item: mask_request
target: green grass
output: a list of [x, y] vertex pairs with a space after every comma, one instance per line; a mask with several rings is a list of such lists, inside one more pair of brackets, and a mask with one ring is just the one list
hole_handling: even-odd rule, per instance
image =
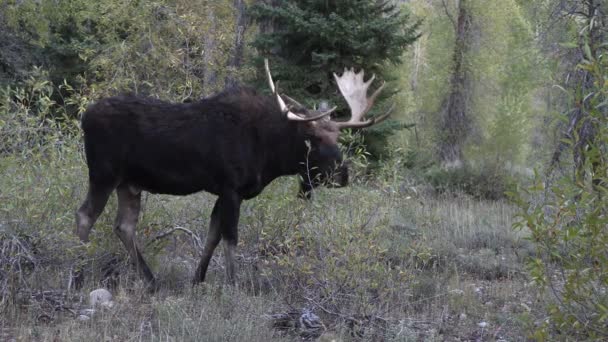
[[[34, 261], [28, 264], [5, 247], [0, 257], [14, 262], [0, 267], [2, 299], [0, 326], [0, 339], [35, 340], [71, 340], [254, 341], [295, 340], [298, 332], [278, 332], [267, 315], [309, 309], [320, 317], [326, 329], [321, 340], [383, 340], [396, 341], [473, 339], [494, 340], [520, 340], [526, 338], [526, 325], [533, 324], [541, 309], [536, 292], [529, 288], [523, 270], [523, 260], [532, 250], [522, 236], [511, 229], [515, 208], [503, 201], [484, 201], [460, 194], [429, 195], [396, 179], [367, 184], [355, 184], [343, 189], [318, 189], [311, 203], [296, 199], [296, 179], [286, 178], [275, 181], [258, 198], [244, 203], [241, 212], [238, 253], [238, 285], [234, 288], [225, 285], [221, 247], [211, 262], [207, 284], [193, 289], [189, 284], [199, 257], [189, 235], [179, 232], [152, 244], [155, 235], [178, 226], [188, 229], [204, 239], [214, 196], [202, 193], [186, 197], [147, 195], [138, 231], [140, 244], [162, 284], [160, 292], [150, 296], [125, 259], [126, 254], [111, 228], [116, 207], [113, 198], [97, 223], [89, 246], [82, 246], [73, 235], [74, 213], [86, 193], [86, 169], [78, 139], [69, 140], [61, 147], [28, 156], [4, 156], [0, 161], [0, 237], [4, 247], [13, 246], [12, 241], [29, 241], [25, 247]], [[99, 287], [110, 260], [114, 260], [112, 270], [117, 277], [111, 290], [116, 297], [116, 306], [82, 323], [72, 314], [40, 299], [31, 299], [31, 295], [47, 289], [66, 296], [64, 305], [76, 311], [85, 307], [89, 290]], [[70, 271], [82, 266], [87, 276], [83, 290], [68, 288]], [[486, 321], [485, 329], [477, 325]]]

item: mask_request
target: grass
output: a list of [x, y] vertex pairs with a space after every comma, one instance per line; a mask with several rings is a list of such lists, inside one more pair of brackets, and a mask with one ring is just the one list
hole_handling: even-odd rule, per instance
[[[0, 257], [11, 262], [0, 265], [0, 340], [82, 340], [127, 341], [150, 340], [175, 341], [275, 341], [301, 339], [301, 329], [277, 330], [273, 316], [310, 309], [323, 321], [320, 340], [354, 340], [401, 341], [434, 340], [525, 340], [527, 329], [542, 313], [542, 300], [528, 284], [523, 271], [523, 261], [532, 249], [524, 238], [510, 228], [515, 209], [505, 201], [484, 201], [460, 194], [431, 195], [395, 178], [379, 183], [355, 184], [343, 189], [319, 189], [310, 203], [296, 199], [296, 181], [288, 178], [275, 181], [259, 197], [243, 204], [239, 231], [237, 287], [225, 286], [221, 247], [211, 262], [207, 284], [193, 288], [189, 284], [200, 255], [188, 234], [177, 232], [155, 242], [154, 237], [179, 225], [204, 239], [214, 196], [202, 193], [186, 197], [147, 195], [138, 231], [140, 243], [163, 287], [153, 295], [145, 293], [141, 282], [128, 264], [123, 248], [111, 228], [116, 207], [113, 198], [95, 227], [90, 245], [82, 246], [73, 234], [74, 212], [85, 196], [86, 168], [78, 139], [68, 140], [64, 144], [31, 156], [4, 156], [0, 161], [0, 241], [3, 246]], [[116, 307], [95, 313], [90, 321], [77, 321], [78, 311], [87, 307], [88, 292], [103, 283], [115, 294]], [[86, 284], [78, 291], [69, 282], [71, 272], [80, 267], [86, 271]], [[42, 291], [56, 295], [58, 302], [40, 297]]]

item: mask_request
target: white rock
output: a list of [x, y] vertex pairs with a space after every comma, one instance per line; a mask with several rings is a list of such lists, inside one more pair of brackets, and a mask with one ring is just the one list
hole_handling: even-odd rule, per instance
[[95, 305], [100, 305], [104, 303], [109, 302], [112, 300], [112, 295], [108, 290], [104, 289], [97, 289], [90, 292], [90, 305], [93, 307], [97, 306]]
[[80, 315], [76, 318], [80, 321], [86, 321], [90, 320], [90, 317], [86, 315]]
[[460, 320], [465, 320], [467, 317], [466, 312], [465, 314], [464, 312], [460, 314], [459, 317]]

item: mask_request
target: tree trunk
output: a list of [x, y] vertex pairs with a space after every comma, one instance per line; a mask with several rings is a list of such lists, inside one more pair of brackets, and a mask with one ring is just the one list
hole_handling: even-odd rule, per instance
[[214, 66], [215, 62], [214, 58], [216, 43], [215, 39], [217, 24], [215, 15], [212, 9], [210, 7], [207, 17], [209, 24], [209, 28], [208, 32], [205, 36], [203, 43], [204, 50], [203, 57], [204, 72], [203, 79], [203, 91], [206, 96], [214, 92], [217, 79], [216, 71]]
[[241, 67], [243, 59], [244, 49], [244, 39], [248, 21], [246, 14], [246, 7], [245, 0], [234, 0], [233, 3], [236, 13], [234, 49], [230, 60], [228, 66], [231, 70], [226, 77], [225, 82], [226, 86], [228, 87], [236, 85], [239, 82], [235, 76], [237, 70]]
[[469, 49], [470, 38], [471, 18], [467, 8], [467, 0], [460, 0], [458, 4], [458, 16], [455, 29], [456, 37], [453, 56], [453, 67], [450, 82], [450, 88], [449, 93], [442, 106], [441, 113], [439, 154], [441, 162], [444, 167], [461, 167], [463, 160], [463, 146], [469, 132], [469, 124], [470, 120], [467, 115], [469, 108], [469, 101], [471, 94], [470, 72], [465, 64], [466, 59]]

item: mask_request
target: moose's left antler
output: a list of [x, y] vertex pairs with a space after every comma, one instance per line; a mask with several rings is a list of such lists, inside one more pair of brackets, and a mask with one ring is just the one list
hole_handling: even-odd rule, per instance
[[385, 120], [391, 113], [395, 106], [394, 103], [384, 115], [363, 121], [364, 115], [370, 110], [379, 94], [386, 84], [384, 83], [373, 93], [371, 97], [367, 98], [367, 90], [375, 78], [375, 74], [366, 82], [364, 82], [364, 71], [362, 70], [358, 73], [354, 73], [354, 67], [349, 70], [345, 69], [342, 76], [334, 75], [340, 91], [350, 107], [351, 113], [351, 117], [348, 121], [342, 122], [337, 122], [339, 129], [352, 128], [362, 128], [371, 126]]

